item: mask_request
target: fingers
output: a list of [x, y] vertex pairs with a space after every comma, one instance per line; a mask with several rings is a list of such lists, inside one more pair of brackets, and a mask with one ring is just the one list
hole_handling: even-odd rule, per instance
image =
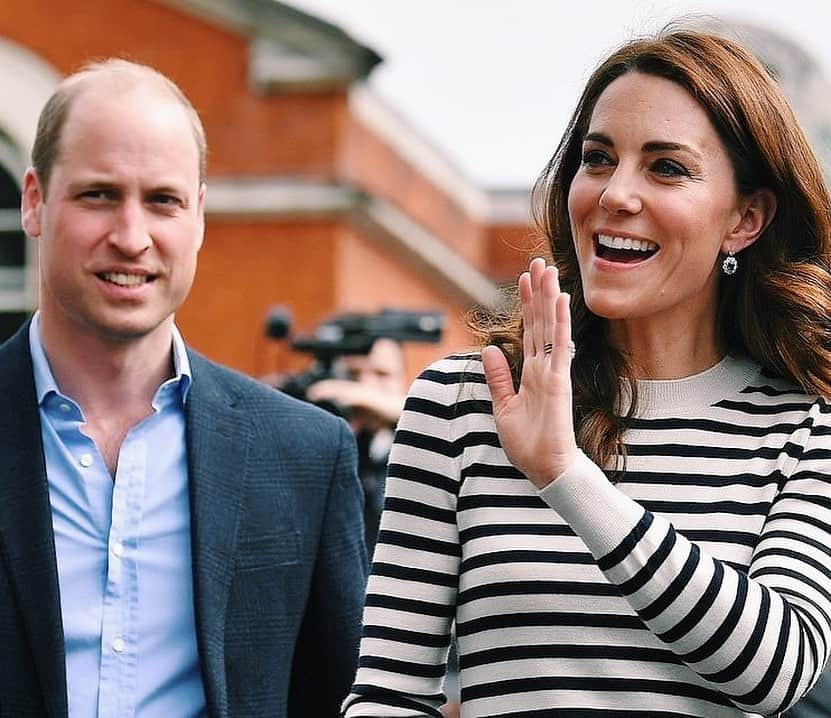
[[545, 260], [541, 258], [535, 258], [531, 263], [529, 268], [532, 296], [532, 314], [533, 322], [531, 329], [535, 353], [539, 354], [544, 352], [546, 325], [545, 317], [546, 313], [542, 286], [544, 277], [548, 271]]
[[573, 347], [571, 336], [570, 295], [563, 293], [559, 293], [555, 302], [555, 319], [553, 327], [554, 335], [554, 347], [551, 358], [553, 370], [568, 376], [571, 361], [573, 357]]
[[482, 352], [482, 359], [486, 380], [492, 396], [494, 414], [499, 414], [501, 407], [515, 395], [511, 374], [507, 359], [501, 350], [494, 346], [486, 346]]
[[542, 276], [541, 289], [539, 300], [542, 310], [542, 327], [543, 341], [541, 348], [544, 354], [550, 355], [556, 345], [555, 323], [556, 319], [556, 300], [559, 293], [559, 287], [557, 277], [557, 269], [553, 266], [547, 266]]
[[523, 354], [526, 362], [542, 354], [550, 355], [552, 369], [568, 373], [569, 364], [573, 356], [573, 345], [571, 341], [571, 319], [569, 305], [570, 297], [560, 291], [557, 269], [553, 266], [546, 266], [544, 258], [536, 258], [530, 263], [529, 270], [520, 275], [519, 286], [523, 327]]
[[533, 320], [532, 299], [531, 278], [529, 272], [524, 272], [520, 275], [518, 287], [521, 304], [521, 310], [523, 333], [523, 351], [524, 361], [528, 361], [535, 355], [535, 349], [533, 337]]
[[523, 327], [523, 350], [525, 362], [544, 352], [545, 343], [551, 339], [546, 337], [548, 320], [547, 315], [553, 316], [553, 307], [546, 309], [543, 285], [550, 282], [550, 278], [545, 278], [552, 272], [557, 272], [553, 267], [546, 267], [545, 260], [541, 258], [536, 258], [530, 263], [529, 270], [520, 275], [519, 286]]

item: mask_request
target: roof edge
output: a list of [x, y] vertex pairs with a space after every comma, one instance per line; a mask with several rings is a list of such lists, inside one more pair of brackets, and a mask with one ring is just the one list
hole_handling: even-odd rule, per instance
[[494, 282], [428, 230], [385, 201], [369, 197], [352, 186], [288, 178], [218, 178], [210, 179], [206, 202], [207, 218], [219, 221], [243, 217], [248, 220], [310, 220], [325, 217], [343, 217], [354, 227], [363, 231], [369, 239], [404, 259], [407, 266], [414, 267], [444, 293], [468, 305], [496, 306], [500, 300], [499, 290]]
[[276, 0], [160, 0], [166, 4], [189, 13], [250, 39], [250, 82], [255, 90], [265, 93], [292, 90], [315, 91], [347, 86], [353, 82], [366, 78], [382, 59], [377, 52], [354, 39], [338, 26]]

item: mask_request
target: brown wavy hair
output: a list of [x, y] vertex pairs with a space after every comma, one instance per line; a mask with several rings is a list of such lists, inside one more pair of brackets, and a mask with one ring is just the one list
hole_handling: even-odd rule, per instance
[[[557, 150], [540, 175], [531, 193], [535, 222], [559, 271], [561, 287], [571, 294], [573, 334], [578, 349], [572, 369], [575, 423], [578, 443], [597, 464], [621, 470], [626, 463], [622, 436], [638, 402], [630, 359], [608, 342], [608, 321], [590, 312], [585, 303], [567, 208], [569, 189], [581, 162], [582, 142], [599, 96], [616, 79], [629, 72], [639, 72], [671, 80], [687, 90], [706, 111], [731, 160], [739, 193], [746, 194], [762, 187], [773, 191], [778, 202], [774, 219], [756, 241], [742, 252], [740, 272], [720, 284], [717, 317], [717, 333], [723, 350], [732, 355], [751, 357], [770, 372], [793, 381], [807, 393], [831, 396], [831, 246], [831, 201], [818, 163], [781, 89], [765, 68], [749, 51], [732, 41], [713, 34], [670, 27], [653, 37], [628, 42], [604, 61], [590, 77]], [[517, 301], [500, 314], [474, 314], [470, 324], [484, 341], [501, 347], [507, 356], [517, 385], [522, 365], [521, 323]], [[631, 395], [628, 411], [621, 417], [621, 379]]]

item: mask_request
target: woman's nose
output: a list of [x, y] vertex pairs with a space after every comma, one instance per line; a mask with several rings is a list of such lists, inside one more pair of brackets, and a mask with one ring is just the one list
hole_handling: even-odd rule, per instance
[[618, 169], [609, 179], [600, 196], [599, 203], [602, 208], [611, 214], [636, 214], [641, 210], [642, 205], [637, 183], [634, 178]]

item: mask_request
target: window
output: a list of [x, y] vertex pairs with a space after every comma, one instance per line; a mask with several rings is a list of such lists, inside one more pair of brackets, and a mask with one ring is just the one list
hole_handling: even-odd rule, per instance
[[30, 313], [31, 305], [30, 301], [27, 239], [21, 227], [20, 216], [20, 204], [21, 196], [19, 186], [3, 160], [8, 159], [11, 147], [0, 133], [0, 341], [5, 340], [24, 322]]

